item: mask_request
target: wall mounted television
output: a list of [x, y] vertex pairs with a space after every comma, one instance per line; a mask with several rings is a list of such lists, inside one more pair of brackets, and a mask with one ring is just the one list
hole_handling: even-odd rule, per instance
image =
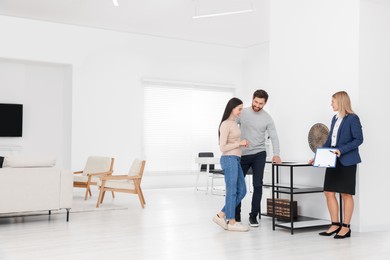
[[10, 104], [0, 103], [0, 137], [20, 137], [22, 136], [23, 124], [23, 105], [21, 104]]

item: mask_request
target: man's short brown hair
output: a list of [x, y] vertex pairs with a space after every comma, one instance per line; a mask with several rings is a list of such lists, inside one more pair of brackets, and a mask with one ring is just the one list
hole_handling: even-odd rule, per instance
[[269, 95], [268, 97], [268, 93], [264, 90], [260, 89], [258, 90], [256, 90], [253, 94], [253, 99], [257, 98], [255, 97], [260, 98], [264, 98], [265, 100], [265, 102], [267, 102]]

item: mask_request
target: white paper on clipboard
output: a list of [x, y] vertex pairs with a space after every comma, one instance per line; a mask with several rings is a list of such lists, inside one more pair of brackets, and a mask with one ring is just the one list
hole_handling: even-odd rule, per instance
[[314, 161], [313, 166], [318, 167], [334, 168], [336, 165], [336, 160], [337, 156], [334, 152], [338, 149], [332, 148], [317, 148], [316, 150], [315, 157]]

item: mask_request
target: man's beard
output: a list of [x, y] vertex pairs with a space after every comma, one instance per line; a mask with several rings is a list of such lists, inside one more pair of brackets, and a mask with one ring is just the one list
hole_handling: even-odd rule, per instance
[[253, 111], [258, 112], [262, 109], [260, 108], [258, 108], [252, 105], [252, 107]]

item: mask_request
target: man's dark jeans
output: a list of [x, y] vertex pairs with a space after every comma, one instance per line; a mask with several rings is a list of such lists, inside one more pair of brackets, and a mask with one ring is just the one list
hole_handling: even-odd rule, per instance
[[[263, 183], [263, 179], [264, 171], [266, 160], [266, 152], [265, 151], [250, 155], [246, 155], [241, 157], [241, 166], [245, 177], [250, 167], [252, 168], [253, 176], [253, 185], [254, 189], [252, 197], [250, 217], [254, 217], [261, 216], [261, 204]], [[236, 212], [235, 217], [236, 221], [241, 221], [241, 202], [236, 208]]]

